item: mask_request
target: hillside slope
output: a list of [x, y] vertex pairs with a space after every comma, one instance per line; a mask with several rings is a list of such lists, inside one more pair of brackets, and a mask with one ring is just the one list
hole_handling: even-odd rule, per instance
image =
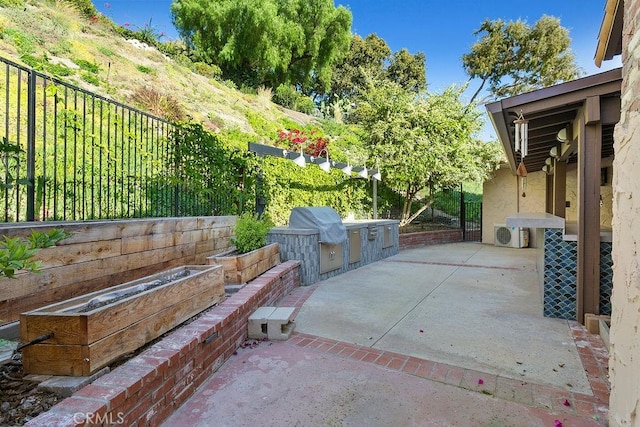
[[106, 18], [87, 19], [72, 7], [62, 2], [30, 1], [19, 7], [0, 7], [0, 56], [25, 65], [35, 67], [88, 90], [151, 113], [169, 118], [174, 114], [192, 117], [214, 131], [236, 131], [255, 136], [257, 140], [265, 140], [264, 132], [254, 128], [255, 124], [251, 117], [258, 117], [283, 127], [292, 122], [306, 124], [314, 120], [309, 116], [283, 108], [271, 102], [269, 94], [259, 95], [243, 93], [233, 88], [231, 84], [192, 71], [193, 65], [185, 58], [184, 65], [136, 39], [128, 40], [116, 31]]

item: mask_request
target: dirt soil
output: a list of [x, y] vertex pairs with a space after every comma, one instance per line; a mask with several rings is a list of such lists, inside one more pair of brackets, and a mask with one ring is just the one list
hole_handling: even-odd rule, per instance
[[0, 426], [19, 426], [23, 425], [41, 413], [47, 411], [58, 402], [62, 399], [57, 394], [50, 392], [37, 389], [38, 383], [24, 380], [24, 375], [21, 361], [11, 361], [7, 363], [0, 365]]

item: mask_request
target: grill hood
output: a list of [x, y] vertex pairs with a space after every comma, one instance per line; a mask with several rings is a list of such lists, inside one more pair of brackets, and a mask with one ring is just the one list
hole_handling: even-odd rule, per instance
[[346, 228], [342, 223], [341, 218], [335, 210], [329, 207], [297, 207], [292, 210], [289, 220], [289, 228], [314, 229], [319, 230], [321, 243], [334, 244], [339, 244], [344, 242], [347, 238]]

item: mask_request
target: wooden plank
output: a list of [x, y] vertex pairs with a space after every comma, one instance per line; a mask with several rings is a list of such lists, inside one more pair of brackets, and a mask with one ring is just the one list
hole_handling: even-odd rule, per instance
[[21, 313], [37, 309], [41, 307], [55, 303], [109, 287], [115, 283], [119, 284], [127, 282], [174, 267], [193, 264], [193, 256], [180, 258], [153, 264], [146, 265], [137, 269], [127, 270], [90, 280], [74, 283], [73, 286], [69, 286], [47, 290], [42, 292], [30, 294], [20, 298], [6, 301], [0, 301], [0, 324], [5, 324], [18, 320]]
[[27, 347], [22, 350], [22, 361], [25, 374], [55, 375], [74, 376], [86, 376], [90, 375], [90, 356], [88, 347], [84, 346], [75, 346], [67, 345], [63, 346], [46, 344], [42, 343]]
[[[200, 273], [127, 298], [110, 307], [106, 307], [96, 312], [69, 314], [54, 312], [86, 303], [92, 299], [107, 292], [111, 292], [141, 283], [156, 280], [153, 276], [128, 283], [60, 303], [48, 306], [21, 316], [21, 341], [26, 342], [53, 331], [55, 337], [49, 341], [54, 344], [88, 345], [156, 312], [169, 301], [174, 303], [191, 298], [201, 292], [203, 287], [216, 287], [219, 295], [224, 295], [224, 281], [221, 267], [188, 266], [189, 269], [200, 268]], [[172, 274], [175, 270], [154, 275], [159, 277], [165, 274]], [[83, 317], [82, 321], [72, 320]]]
[[41, 260], [44, 269], [93, 261], [97, 259], [105, 259], [121, 255], [121, 239], [71, 244], [62, 244], [55, 247], [45, 248], [39, 251], [34, 259]]
[[216, 288], [206, 288], [202, 292], [189, 299], [181, 301], [131, 325], [127, 328], [110, 335], [90, 345], [66, 345], [38, 344], [25, 348], [23, 352], [23, 363], [25, 367], [25, 373], [38, 374], [85, 376], [91, 374], [127, 353], [133, 351], [211, 306], [224, 300], [224, 295], [219, 295]]
[[32, 294], [67, 286], [72, 286], [78, 282], [96, 279], [123, 271], [132, 270], [143, 266], [157, 263], [157, 260], [176, 259], [195, 256], [195, 244], [189, 244], [141, 252], [135, 256], [125, 255], [70, 265], [56, 267], [44, 270], [41, 274], [25, 274], [14, 280], [3, 280], [3, 287], [2, 298], [6, 300], [17, 299]]
[[167, 219], [158, 219], [130, 220], [123, 223], [121, 227], [121, 235], [123, 238], [128, 237], [132, 237], [144, 235], [161, 234], [169, 234], [176, 231], [176, 223], [177, 219], [173, 218]]
[[194, 230], [198, 230], [198, 218], [194, 217], [189, 217], [187, 218], [179, 218], [176, 223], [175, 231], [182, 232]]
[[154, 234], [129, 237], [122, 237], [122, 254], [129, 254], [146, 251], [166, 248], [169, 247], [174, 246], [174, 233], [166, 233], [164, 234]]
[[135, 350], [213, 305], [218, 304], [224, 300], [224, 295], [219, 295], [216, 289], [210, 288], [190, 299], [182, 301], [165, 309], [107, 337], [90, 345], [89, 352], [92, 358], [91, 363], [91, 373], [105, 366], [122, 355]]
[[205, 234], [204, 230], [189, 230], [191, 231], [177, 232], [173, 234], [174, 240], [174, 245], [180, 245], [194, 243], [194, 244], [201, 241], [205, 239]]

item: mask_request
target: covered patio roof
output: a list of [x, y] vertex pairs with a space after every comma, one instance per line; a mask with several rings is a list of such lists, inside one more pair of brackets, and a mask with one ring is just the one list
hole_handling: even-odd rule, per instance
[[571, 125], [577, 117], [579, 112], [586, 104], [588, 98], [599, 97], [601, 105], [602, 141], [602, 158], [613, 156], [613, 126], [618, 122], [620, 113], [620, 98], [622, 78], [622, 70], [618, 68], [613, 70], [497, 101], [486, 105], [491, 120], [506, 154], [511, 170], [515, 175], [517, 166], [521, 159], [515, 155], [514, 121], [521, 112], [529, 122], [529, 143], [528, 154], [524, 161], [528, 172], [540, 171], [549, 157], [551, 148], [558, 147], [562, 151], [563, 159], [569, 163], [577, 162], [577, 145], [572, 137], [564, 147], [557, 138], [559, 130], [567, 129], [568, 135], [572, 135]]
[[[545, 192], [546, 212], [565, 219], [567, 163], [577, 163], [577, 274], [576, 281], [577, 319], [582, 322], [586, 313], [599, 314], [600, 276], [600, 196], [602, 159], [613, 156], [613, 131], [616, 123], [620, 120], [622, 72], [619, 68], [609, 71], [501, 100], [487, 105], [487, 110], [507, 156], [512, 173], [516, 176], [517, 166], [522, 159], [528, 173], [542, 171], [544, 166], [547, 173]], [[515, 152], [514, 121], [521, 114], [528, 122], [528, 155], [523, 159]]]

